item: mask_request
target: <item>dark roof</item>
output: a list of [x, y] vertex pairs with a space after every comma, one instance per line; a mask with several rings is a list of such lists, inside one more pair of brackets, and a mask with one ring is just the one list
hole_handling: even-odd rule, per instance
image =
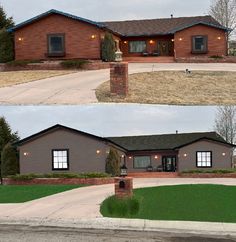
[[162, 35], [173, 34], [184, 29], [191, 27], [195, 25], [201, 24], [221, 29], [227, 31], [231, 30], [223, 26], [213, 18], [210, 16], [199, 16], [195, 17], [191, 17], [169, 18], [155, 19], [139, 20], [119, 21], [103, 22], [102, 24], [106, 26], [106, 27], [114, 32], [119, 34], [119, 35], [127, 37], [132, 36], [143, 36]]
[[10, 32], [13, 32], [18, 29], [30, 24], [39, 20], [43, 18], [52, 14], [56, 14], [61, 15], [65, 17], [79, 21], [85, 22], [89, 24], [94, 25], [100, 28], [104, 27], [102, 23], [99, 23], [94, 21], [79, 17], [75, 15], [70, 14], [60, 11], [53, 9], [50, 10], [46, 12], [29, 19], [7, 30]]
[[231, 145], [226, 142], [222, 137], [215, 132], [205, 132], [203, 133], [194, 133], [172, 134], [156, 135], [138, 136], [116, 137], [112, 137], [106, 138], [116, 144], [117, 144], [122, 147], [123, 147], [128, 151], [140, 151], [163, 150], [174, 150], [185, 146], [192, 143], [205, 139], [222, 143], [226, 145]]

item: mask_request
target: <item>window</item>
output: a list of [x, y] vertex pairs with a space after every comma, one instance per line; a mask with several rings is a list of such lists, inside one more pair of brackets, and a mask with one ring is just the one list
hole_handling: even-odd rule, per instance
[[147, 167], [151, 165], [151, 160], [150, 156], [137, 156], [135, 157], [134, 158], [134, 168], [142, 169], [146, 169]]
[[52, 169], [55, 170], [68, 170], [69, 168], [69, 150], [53, 150], [52, 153], [52, 162], [53, 160]]
[[193, 36], [192, 39], [192, 43], [193, 41], [192, 46], [193, 46], [192, 51], [194, 53], [207, 53], [208, 45], [208, 43], [207, 36]]
[[206, 151], [208, 152], [197, 152], [197, 167], [203, 168], [212, 167], [212, 152], [210, 151]]
[[51, 56], [63, 56], [65, 51], [65, 35], [63, 34], [52, 34], [48, 35], [48, 55]]
[[132, 53], [142, 53], [146, 51], [146, 42], [144, 41], [130, 41], [129, 44], [129, 52]]

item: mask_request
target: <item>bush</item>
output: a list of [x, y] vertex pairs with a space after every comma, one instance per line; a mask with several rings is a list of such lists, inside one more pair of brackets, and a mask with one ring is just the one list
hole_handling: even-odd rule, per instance
[[66, 60], [64, 61], [63, 61], [60, 63], [63, 68], [70, 69], [79, 69], [84, 68], [82, 67], [90, 62], [87, 60]]
[[15, 175], [18, 173], [19, 173], [19, 167], [18, 154], [16, 148], [11, 145], [12, 144], [8, 144], [3, 148], [1, 156], [1, 168], [2, 176]]
[[29, 64], [38, 63], [42, 63], [42, 61], [38, 60], [13, 60], [15, 61], [10, 61], [6, 63], [6, 65], [16, 67], [24, 67], [28, 65]]
[[5, 63], [14, 60], [14, 37], [12, 33], [9, 33], [4, 29], [0, 31], [0, 63]]
[[120, 158], [118, 152], [114, 149], [110, 149], [110, 151], [107, 157], [106, 162], [105, 169], [106, 173], [107, 173], [113, 176], [119, 176], [120, 174]]
[[199, 174], [199, 173], [203, 174], [207, 173], [214, 174], [225, 174], [236, 173], [236, 169], [223, 169], [221, 170], [194, 170], [184, 171], [181, 173], [186, 174]]
[[13, 176], [7, 176], [15, 180], [31, 180], [37, 178], [69, 178], [103, 178], [110, 177], [108, 174], [104, 173], [58, 173], [40, 174], [36, 174], [30, 173], [32, 174], [26, 174], [22, 175], [18, 174]]
[[116, 50], [115, 42], [113, 38], [113, 35], [107, 32], [108, 33], [105, 33], [104, 39], [102, 43], [102, 60], [108, 62], [115, 61], [115, 48]]
[[215, 55], [213, 55], [208, 58], [217, 59], [223, 59], [223, 56]]
[[140, 206], [140, 201], [136, 197], [120, 199], [114, 196], [112, 196], [103, 201], [103, 202], [100, 209], [101, 213], [105, 216], [118, 217], [131, 217], [139, 212]]

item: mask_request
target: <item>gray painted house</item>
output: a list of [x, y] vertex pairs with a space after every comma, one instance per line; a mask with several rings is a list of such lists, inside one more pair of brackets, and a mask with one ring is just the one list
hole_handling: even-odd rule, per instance
[[129, 172], [146, 172], [148, 167], [155, 171], [161, 171], [170, 172], [199, 169], [228, 169], [232, 167], [232, 153], [234, 145], [228, 143], [220, 136], [216, 132], [195, 133], [175, 134], [140, 136], [118, 137], [113, 137], [103, 138], [60, 125], [56, 125], [22, 140], [18, 143], [18, 147], [20, 154], [20, 174], [33, 173], [70, 172], [74, 173], [89, 172], [105, 172], [105, 160], [111, 148], [116, 149], [120, 155], [121, 164], [125, 163]]

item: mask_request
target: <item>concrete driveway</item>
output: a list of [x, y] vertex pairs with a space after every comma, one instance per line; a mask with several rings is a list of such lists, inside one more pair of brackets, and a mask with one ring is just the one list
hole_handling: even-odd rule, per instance
[[[70, 219], [90, 219], [101, 218], [102, 216], [99, 211], [100, 205], [104, 199], [114, 193], [114, 185], [103, 185], [99, 186], [93, 186], [76, 189], [28, 202], [20, 204], [0, 204], [0, 219], [14, 219], [57, 219], [61, 220]], [[135, 188], [165, 185], [190, 184], [213, 184], [236, 185], [236, 179], [196, 179], [174, 178], [167, 179], [149, 178], [143, 178], [137, 179], [134, 179], [134, 186]]]
[[[109, 69], [104, 70], [92, 71], [83, 71], [63, 76], [59, 76], [31, 82], [8, 87], [0, 88], [0, 104], [16, 105], [19, 104], [23, 105], [38, 104], [61, 104], [59, 105], [68, 104], [72, 105], [81, 104], [97, 103], [97, 100], [95, 94], [95, 90], [102, 82], [109, 80]], [[171, 64], [147, 64], [138, 63], [129, 65], [129, 74], [135, 73], [155, 71], [166, 70], [184, 70], [187, 68], [191, 70], [200, 70], [223, 71], [236, 71], [236, 64], [195, 64], [169, 63]]]

